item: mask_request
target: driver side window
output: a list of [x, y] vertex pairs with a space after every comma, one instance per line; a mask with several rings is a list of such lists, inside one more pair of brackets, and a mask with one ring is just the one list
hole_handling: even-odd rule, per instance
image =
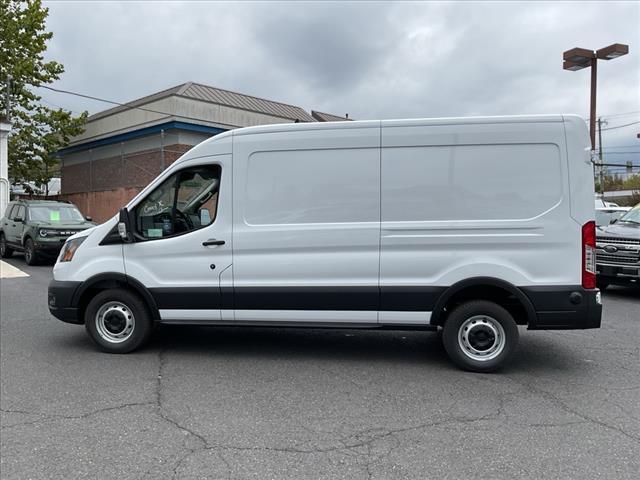
[[212, 224], [216, 218], [221, 169], [219, 165], [202, 165], [178, 171], [169, 177], [157, 187], [140, 203], [135, 208], [136, 231], [139, 236], [146, 239], [154, 239], [173, 236], [189, 232]]

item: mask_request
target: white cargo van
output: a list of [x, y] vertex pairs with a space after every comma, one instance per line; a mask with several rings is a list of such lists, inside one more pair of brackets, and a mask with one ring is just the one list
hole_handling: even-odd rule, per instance
[[518, 343], [518, 324], [531, 330], [599, 328], [601, 319], [600, 293], [595, 287], [594, 190], [588, 136], [584, 121], [576, 116], [544, 116], [309, 123], [251, 127], [223, 133], [193, 148], [151, 183], [110, 221], [69, 238], [60, 254], [49, 290], [49, 307], [54, 316], [66, 322], [83, 324], [100, 349], [118, 354], [134, 350], [148, 338], [154, 323], [203, 325], [274, 326], [443, 330], [444, 347], [454, 362], [469, 370], [490, 371], [505, 363]]

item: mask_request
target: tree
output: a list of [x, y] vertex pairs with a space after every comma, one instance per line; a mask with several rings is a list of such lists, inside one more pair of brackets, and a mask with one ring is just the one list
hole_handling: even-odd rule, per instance
[[12, 77], [10, 92], [12, 132], [9, 138], [9, 173], [12, 183], [23, 185], [27, 191], [33, 192], [32, 185], [41, 188], [46, 185], [58, 168], [59, 162], [55, 152], [69, 144], [70, 137], [82, 133], [87, 113], [83, 112], [80, 116], [73, 116], [71, 112], [61, 109], [52, 109], [42, 104], [41, 98], [34, 89], [58, 80], [64, 71], [63, 64], [44, 58], [48, 42], [54, 34], [47, 32], [45, 23], [49, 10], [43, 7], [41, 0], [31, 0], [24, 2], [13, 0], [0, 0], [0, 94], [4, 102], [8, 77]]

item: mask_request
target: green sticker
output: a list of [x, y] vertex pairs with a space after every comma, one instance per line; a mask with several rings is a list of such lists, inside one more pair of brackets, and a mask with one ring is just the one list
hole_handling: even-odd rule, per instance
[[162, 237], [163, 235], [163, 231], [160, 227], [160, 229], [154, 229], [148, 229], [147, 232], [147, 237], [149, 238], [153, 238]]
[[60, 220], [60, 212], [58, 211], [53, 210], [51, 211], [50, 212], [50, 221], [59, 222]]

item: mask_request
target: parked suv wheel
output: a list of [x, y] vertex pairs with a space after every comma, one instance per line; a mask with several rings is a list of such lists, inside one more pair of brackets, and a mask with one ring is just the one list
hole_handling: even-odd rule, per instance
[[31, 266], [37, 265], [39, 261], [38, 254], [33, 241], [31, 238], [27, 238], [24, 245], [24, 254], [26, 263]]
[[502, 367], [513, 353], [518, 342], [519, 334], [517, 326], [512, 316], [502, 307], [492, 302], [479, 300], [465, 303], [455, 308], [446, 320], [443, 330], [443, 344], [451, 360], [463, 369], [478, 372], [490, 372]]
[[110, 289], [98, 293], [89, 303], [85, 312], [85, 327], [93, 341], [104, 351], [110, 353], [127, 353], [133, 351], [144, 343], [150, 335], [152, 330], [152, 319], [143, 301], [137, 296], [129, 291], [122, 289]]
[[5, 258], [9, 258], [13, 255], [13, 250], [9, 247], [8, 246], [6, 242], [6, 239], [3, 233], [0, 233], [0, 257]]

